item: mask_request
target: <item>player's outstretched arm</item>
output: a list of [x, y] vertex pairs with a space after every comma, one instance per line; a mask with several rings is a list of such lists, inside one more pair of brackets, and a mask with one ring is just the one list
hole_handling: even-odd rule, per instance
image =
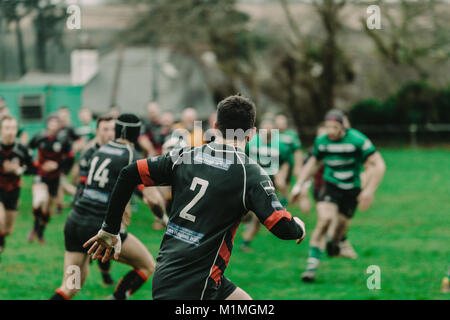
[[358, 196], [359, 208], [362, 211], [367, 210], [370, 206], [373, 200], [375, 192], [381, 182], [385, 172], [386, 166], [384, 160], [379, 152], [375, 152], [366, 159], [364, 166], [368, 168], [374, 172], [371, 173], [366, 185]]
[[105, 231], [112, 234], [118, 234], [120, 230], [123, 214], [134, 190], [138, 184], [142, 183], [141, 180], [138, 169], [137, 162], [134, 162], [121, 170], [118, 180], [117, 180], [111, 195], [106, 216], [102, 228]]
[[[116, 252], [114, 257], [118, 256], [116, 247], [118, 242], [120, 247], [120, 240], [119, 233], [123, 215], [126, 206], [133, 192], [138, 184], [144, 184], [145, 186], [168, 185], [171, 179], [172, 169], [172, 161], [170, 155], [166, 155], [155, 158], [139, 160], [123, 168], [121, 171], [111, 194], [106, 216], [101, 229], [97, 235], [86, 242], [83, 247], [93, 246], [89, 250], [90, 253], [94, 253], [94, 257], [98, 257], [105, 249], [111, 249], [102, 257], [105, 262], [113, 247]], [[117, 240], [116, 244], [113, 243]]]
[[261, 174], [260, 170], [255, 171], [255, 167], [251, 168], [249, 166], [248, 175], [248, 184], [247, 184], [245, 201], [247, 209], [252, 210], [264, 226], [276, 236], [281, 239], [286, 240], [292, 240], [297, 239], [297, 243], [301, 242], [305, 236], [305, 227], [303, 222], [298, 218], [293, 218], [291, 214], [282, 206], [275, 193], [275, 189], [272, 182], [268, 176], [264, 174]]
[[298, 200], [305, 182], [313, 175], [316, 170], [317, 159], [315, 156], [311, 156], [306, 163], [302, 168], [301, 172], [300, 170], [300, 174], [297, 178], [297, 181], [293, 188], [291, 192], [290, 199], [289, 203], [294, 203]]

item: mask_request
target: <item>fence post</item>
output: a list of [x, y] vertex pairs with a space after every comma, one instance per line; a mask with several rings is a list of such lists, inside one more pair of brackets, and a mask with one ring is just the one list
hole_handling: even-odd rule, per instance
[[411, 148], [416, 148], [417, 146], [417, 132], [418, 128], [417, 124], [410, 124], [409, 126], [410, 140], [410, 144]]

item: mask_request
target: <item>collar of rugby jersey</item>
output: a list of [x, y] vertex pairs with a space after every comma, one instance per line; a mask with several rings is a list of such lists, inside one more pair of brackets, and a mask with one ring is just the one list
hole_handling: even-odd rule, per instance
[[234, 146], [229, 144], [217, 143], [213, 141], [208, 144], [209, 146], [210, 144], [211, 148], [217, 151], [233, 151], [244, 152], [240, 147]]

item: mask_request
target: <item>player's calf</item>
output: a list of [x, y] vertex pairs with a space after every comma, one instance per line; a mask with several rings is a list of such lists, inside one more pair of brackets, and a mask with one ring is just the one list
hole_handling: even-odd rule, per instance
[[311, 236], [309, 252], [307, 262], [307, 266], [305, 272], [302, 273], [302, 280], [305, 282], [314, 282], [316, 272], [320, 265], [321, 258], [323, 254], [326, 236], [328, 229], [332, 222], [335, 215], [337, 215], [337, 207], [335, 204], [327, 202], [319, 202], [317, 206], [317, 218], [318, 220], [316, 225]]
[[121, 279], [112, 296], [111, 297], [112, 300], [124, 300], [128, 298], [135, 292], [147, 281], [149, 277], [145, 273], [140, 270], [135, 269], [130, 271]]
[[111, 261], [103, 262], [101, 260], [97, 260], [98, 262], [99, 269], [100, 269], [104, 285], [109, 286], [110, 286], [114, 285], [114, 281], [111, 276], [110, 272], [111, 266]]
[[155, 262], [152, 256], [145, 246], [134, 236], [128, 233], [126, 238], [122, 244], [122, 250], [118, 260], [133, 267], [133, 270], [129, 271], [119, 282], [113, 294], [109, 299], [116, 300], [123, 300], [128, 298], [135, 292], [148, 280], [155, 270]]

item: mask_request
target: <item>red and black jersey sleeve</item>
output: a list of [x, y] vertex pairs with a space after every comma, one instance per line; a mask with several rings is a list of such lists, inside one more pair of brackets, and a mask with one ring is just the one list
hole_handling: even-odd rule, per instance
[[169, 185], [171, 181], [173, 169], [173, 160], [169, 153], [166, 155], [159, 156], [146, 159], [142, 159], [137, 161], [137, 166], [140, 178], [142, 182], [146, 187], [150, 186], [159, 185]]
[[297, 223], [292, 219], [292, 215], [282, 206], [276, 195], [273, 183], [267, 174], [256, 164], [246, 165], [247, 175], [246, 197], [245, 195], [247, 209], [253, 211], [264, 226], [275, 235], [279, 238], [287, 240], [292, 239], [297, 239], [303, 237], [303, 231]]
[[35, 134], [30, 141], [29, 140], [28, 146], [30, 149], [34, 149], [38, 148], [40, 140], [41, 141], [43, 137], [43, 136], [41, 132], [40, 132], [36, 134]]
[[66, 174], [69, 172], [73, 165], [75, 160], [75, 155], [73, 151], [72, 152], [71, 144], [67, 141], [63, 141], [62, 143], [62, 147], [61, 151], [62, 155], [60, 165], [61, 170]]
[[22, 161], [22, 165], [26, 167], [26, 171], [24, 173], [29, 175], [36, 174], [37, 172], [37, 168], [35, 165], [33, 158], [33, 153], [31, 149], [22, 145], [19, 145], [19, 147], [22, 151], [24, 156], [23, 157]]

